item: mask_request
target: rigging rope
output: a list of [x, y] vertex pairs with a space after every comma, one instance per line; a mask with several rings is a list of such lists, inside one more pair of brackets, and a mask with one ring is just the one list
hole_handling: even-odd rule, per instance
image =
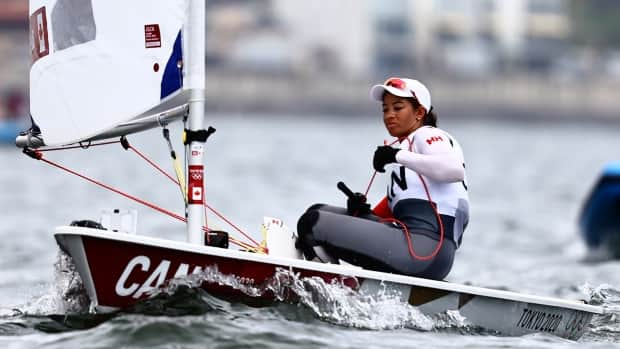
[[[433, 203], [427, 184], [421, 175], [417, 174], [425, 190], [428, 201], [434, 212], [440, 229], [440, 238], [434, 250], [428, 256], [418, 256], [415, 252], [408, 228], [404, 223], [394, 218], [387, 218], [380, 220], [383, 222], [390, 222], [398, 224], [402, 229], [406, 238], [409, 252], [412, 258], [425, 261], [434, 258], [440, 250], [443, 244], [445, 232], [442, 220], [437, 208], [437, 205]], [[389, 144], [390, 146], [405, 139], [409, 142], [409, 150], [413, 152], [413, 142], [408, 138], [398, 139]], [[365, 196], [367, 196], [377, 174], [375, 170], [366, 189]], [[388, 145], [386, 140], [383, 145]]]
[[[171, 211], [165, 209], [147, 201], [100, 182], [52, 161], [48, 160], [43, 157], [43, 152], [70, 149], [83, 148], [79, 146], [73, 146], [71, 147], [48, 148], [46, 149], [36, 150], [24, 148], [23, 152], [27, 155], [35, 159], [74, 175], [96, 185], [120, 195], [180, 221], [186, 223], [187, 219]], [[261, 253], [265, 253], [267, 249], [257, 242], [205, 202], [204, 206], [210, 210], [234, 228], [253, 243], [254, 246], [229, 236], [229, 241], [250, 251]], [[159, 166], [135, 148], [124, 138], [119, 141], [108, 142], [93, 144], [89, 146], [94, 146], [121, 143], [125, 149], [130, 149], [156, 169], [178, 185], [178, 181], [166, 172]], [[203, 226], [202, 230], [206, 232], [210, 231], [209, 227]]]
[[[231, 221], [226, 218], [226, 217], [204, 201], [203, 205], [214, 214], [228, 224], [234, 229], [257, 246], [260, 246], [260, 244], [242, 230]], [[179, 185], [178, 180], [173, 177], [142, 153], [132, 146], [127, 141], [128, 149], [132, 150], [158, 171], [168, 178], [170, 180], [177, 185]]]
[[[162, 126], [164, 137], [168, 143], [169, 150], [174, 162], [175, 170], [177, 177], [176, 179], [169, 174], [158, 165], [137, 149], [130, 144], [124, 136], [120, 141], [110, 141], [91, 144], [66, 147], [50, 148], [35, 150], [25, 148], [24, 153], [35, 159], [42, 161], [54, 167], [58, 168], [127, 198], [183, 222], [187, 222], [186, 218], [149, 202], [131, 195], [81, 174], [68, 168], [49, 160], [43, 158], [42, 152], [73, 149], [80, 148], [85, 149], [90, 147], [121, 143], [125, 150], [131, 150], [150, 165], [178, 186], [182, 192], [184, 200], [186, 200], [185, 189], [181, 183], [185, 183], [183, 173], [178, 163], [178, 159], [170, 141], [168, 129]], [[410, 255], [415, 259], [422, 260], [429, 260], [435, 257], [443, 245], [444, 235], [444, 227], [436, 205], [432, 201], [427, 185], [422, 176], [417, 174], [424, 188], [429, 202], [436, 216], [440, 230], [440, 238], [436, 247], [432, 253], [426, 256], [419, 256], [415, 253], [408, 229], [405, 224], [394, 218], [383, 219], [384, 222], [392, 222], [401, 226], [406, 238]], [[206, 217], [206, 209], [208, 209], [217, 216], [254, 244], [253, 246], [231, 237], [228, 239], [233, 243], [250, 251], [261, 253], [267, 253], [267, 248], [265, 242], [259, 243], [243, 231], [219, 212], [205, 202], [203, 202]], [[377, 174], [375, 170], [369, 182], [364, 195], [367, 196], [373, 184]], [[411, 139], [406, 138], [409, 142], [410, 151], [413, 151]], [[405, 139], [398, 139], [389, 144], [390, 146]], [[209, 233], [210, 229], [205, 225], [202, 230]], [[387, 140], [383, 142], [387, 146]]]
[[24, 152], [28, 155], [34, 158], [52, 166], [67, 172], [99, 186], [116, 193], [129, 199], [137, 202], [148, 207], [182, 221], [186, 221], [185, 218], [170, 211], [151, 203], [131, 195], [123, 192], [117, 189], [98, 181], [81, 174], [68, 168], [49, 160], [45, 159], [40, 151], [36, 151], [24, 149]]

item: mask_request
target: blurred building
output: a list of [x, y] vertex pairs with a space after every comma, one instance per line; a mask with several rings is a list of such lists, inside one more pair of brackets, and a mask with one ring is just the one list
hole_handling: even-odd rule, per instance
[[234, 1], [208, 1], [213, 32], [209, 38], [213, 49], [221, 53], [219, 62], [226, 57], [235, 61], [262, 64], [269, 62], [284, 69], [306, 74], [337, 73], [345, 75], [382, 74], [388, 71], [408, 71], [441, 72], [471, 75], [482, 75], [517, 69], [540, 71], [548, 70], [567, 48], [570, 44], [571, 24], [568, 1], [564, 0], [327, 0], [302, 1], [281, 0], [238, 0]]
[[[296, 75], [312, 77], [326, 74], [347, 77], [381, 76], [397, 71], [403, 74], [448, 74], [470, 76], [484, 76], [505, 72], [549, 72], [558, 67], [569, 70], [574, 24], [571, 18], [571, 0], [256, 0], [205, 0], [207, 8], [207, 62], [210, 68], [227, 69], [265, 75]], [[3, 83], [15, 82], [24, 84], [23, 77], [28, 65], [27, 0], [0, 0], [0, 79]]]
[[372, 45], [374, 28], [368, 24], [372, 19], [373, 15], [369, 10], [369, 0], [319, 0], [307, 1], [273, 0], [274, 11], [282, 23], [283, 27], [295, 38], [292, 49], [296, 52], [298, 67], [306, 75], [336, 74], [346, 77], [365, 75], [368, 71], [373, 49]]
[[[535, 116], [597, 114], [606, 116], [617, 115], [618, 102], [613, 92], [620, 81], [620, 53], [607, 38], [616, 38], [620, 48], [620, 34], [616, 35], [612, 25], [619, 21], [609, 8], [620, 8], [620, 3], [609, 0], [251, 0], [208, 0], [208, 50], [207, 69], [214, 81], [209, 88], [213, 106], [243, 108], [237, 100], [243, 100], [250, 110], [318, 109], [356, 113], [368, 106], [359, 100], [367, 94], [366, 85], [394, 74], [415, 76], [427, 82], [434, 92], [434, 100], [446, 110], [459, 114], [464, 105], [490, 115], [498, 110], [511, 111], [502, 115]], [[592, 13], [607, 15], [601, 24]], [[227, 96], [231, 90], [237, 91], [234, 99]], [[580, 32], [586, 32], [583, 41], [578, 40]]]
[[295, 52], [291, 49], [292, 43], [291, 34], [283, 28], [274, 11], [273, 0], [208, 0], [207, 5], [207, 62], [209, 66], [221, 69], [229, 69], [240, 70], [258, 74], [273, 74], [278, 75], [291, 73], [291, 67], [296, 59]]
[[[483, 106], [528, 105], [536, 108], [563, 107], [562, 113], [575, 107], [615, 111], [617, 99], [609, 86], [620, 83], [620, 49], [620, 34], [617, 16], [611, 9], [620, 8], [620, 3], [611, 0], [256, 0], [204, 0], [207, 11], [207, 74], [213, 78], [207, 79], [212, 100], [226, 107], [237, 105], [241, 99], [253, 110], [271, 110], [288, 104], [309, 109], [321, 106], [330, 110], [364, 108], [358, 98], [366, 94], [367, 84], [394, 74], [417, 76], [437, 88], [434, 97], [444, 106], [450, 103], [457, 108], [464, 103]], [[28, 0], [0, 0], [0, 94], [15, 88], [27, 90], [29, 61]]]

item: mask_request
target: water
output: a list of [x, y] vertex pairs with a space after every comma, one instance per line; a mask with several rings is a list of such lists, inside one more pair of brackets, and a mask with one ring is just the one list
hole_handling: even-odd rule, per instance
[[[484, 121], [464, 117], [460, 120], [442, 120], [441, 125], [459, 139], [465, 151], [473, 216], [448, 281], [563, 298], [586, 299], [609, 308], [612, 313], [595, 318], [587, 333], [577, 343], [542, 334], [510, 338], [469, 326], [457, 312], [430, 318], [386, 295], [374, 299], [354, 296], [336, 285], [297, 283], [295, 291], [307, 296], [300, 305], [282, 304], [273, 307], [255, 308], [216, 299], [181, 282], [141, 307], [111, 316], [89, 315], [83, 298], [59, 253], [52, 235], [53, 227], [78, 219], [97, 219], [103, 209], [122, 208], [139, 209], [139, 233], [179, 240], [185, 239], [184, 226], [165, 216], [25, 156], [11, 146], [0, 148], [2, 194], [0, 204], [3, 219], [0, 228], [0, 346], [10, 348], [57, 348], [78, 347], [101, 348], [202, 348], [206, 347], [307, 348], [376, 348], [417, 347], [462, 348], [501, 347], [516, 348], [615, 347], [620, 339], [620, 262], [584, 263], [585, 249], [577, 233], [576, 221], [580, 206], [605, 162], [620, 158], [620, 139], [611, 125]], [[344, 205], [344, 197], [334, 186], [341, 179], [356, 191], [364, 191], [372, 174], [371, 161], [375, 145], [383, 143], [385, 133], [379, 119], [298, 116], [294, 118], [228, 115], [210, 115], [209, 123], [218, 129], [206, 144], [207, 202], [257, 239], [263, 215], [277, 216], [294, 228], [298, 216], [314, 202]], [[133, 154], [117, 145], [87, 150], [47, 153], [45, 157], [181, 214], [182, 208], [177, 188]], [[130, 137], [131, 144], [170, 170], [167, 147], [157, 130]], [[384, 194], [384, 179], [378, 178], [368, 197], [374, 202]], [[209, 224], [232, 231], [226, 224], [211, 218]], [[73, 295], [65, 300], [59, 296], [68, 292]], [[173, 136], [179, 136], [179, 128], [172, 128]]]

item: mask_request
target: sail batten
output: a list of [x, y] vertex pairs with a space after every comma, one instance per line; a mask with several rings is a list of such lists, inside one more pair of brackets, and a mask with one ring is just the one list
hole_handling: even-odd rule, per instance
[[[184, 89], [182, 32], [188, 15], [188, 0], [30, 0], [31, 24], [31, 45], [33, 61], [30, 74], [31, 113], [35, 122], [39, 127], [46, 145], [64, 145], [90, 139], [99, 139], [121, 132], [135, 132], [157, 126], [153, 120], [173, 114], [177, 115], [188, 101], [190, 93]], [[86, 14], [85, 18], [69, 19], [75, 13]], [[140, 126], [139, 120], [147, 121]]]

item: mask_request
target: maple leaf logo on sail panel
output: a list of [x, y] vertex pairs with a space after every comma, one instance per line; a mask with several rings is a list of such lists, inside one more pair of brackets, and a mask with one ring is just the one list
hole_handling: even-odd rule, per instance
[[30, 39], [31, 45], [31, 53], [32, 63], [36, 62], [39, 59], [49, 54], [49, 44], [47, 20], [46, 7], [41, 7], [30, 16], [30, 27], [31, 35]]

